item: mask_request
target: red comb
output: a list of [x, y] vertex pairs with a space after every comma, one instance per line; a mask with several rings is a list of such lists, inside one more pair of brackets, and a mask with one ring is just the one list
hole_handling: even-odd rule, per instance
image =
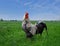
[[25, 20], [26, 19], [30, 18], [27, 16], [29, 15], [28, 12], [26, 12], [25, 16]]

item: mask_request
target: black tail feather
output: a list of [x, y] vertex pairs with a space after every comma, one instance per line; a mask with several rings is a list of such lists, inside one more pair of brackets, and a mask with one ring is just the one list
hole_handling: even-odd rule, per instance
[[48, 34], [47, 28], [46, 24], [44, 26], [46, 30], [48, 36]]

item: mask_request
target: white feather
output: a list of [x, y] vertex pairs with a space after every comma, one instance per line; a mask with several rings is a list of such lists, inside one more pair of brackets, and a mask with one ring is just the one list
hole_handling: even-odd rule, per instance
[[[24, 28], [24, 25], [25, 23], [27, 28], [31, 27], [30, 33], [33, 35], [35, 35], [37, 27], [36, 28], [36, 24], [32, 24], [29, 19], [30, 18], [26, 19], [25, 19], [25, 15], [24, 15], [22, 23], [22, 27]], [[25, 21], [29, 21], [28, 22], [27, 25]]]

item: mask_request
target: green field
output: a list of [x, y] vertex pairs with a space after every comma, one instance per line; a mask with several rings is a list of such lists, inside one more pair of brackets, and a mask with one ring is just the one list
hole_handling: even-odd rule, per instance
[[[37, 35], [35, 35], [31, 40], [26, 38], [26, 36], [24, 32], [21, 27], [21, 22], [19, 21], [0, 21], [0, 46], [60, 46], [60, 21], [52, 21], [46, 22], [48, 29], [48, 35], [47, 37], [45, 30], [42, 35], [43, 36]], [[34, 23], [33, 21], [32, 23]]]

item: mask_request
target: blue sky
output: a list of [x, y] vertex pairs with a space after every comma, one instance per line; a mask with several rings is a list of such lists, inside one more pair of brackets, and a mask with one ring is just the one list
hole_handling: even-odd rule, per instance
[[22, 20], [24, 15], [26, 11], [29, 13], [29, 18], [32, 20], [60, 20], [60, 0], [0, 0], [0, 18], [2, 18], [6, 20]]

